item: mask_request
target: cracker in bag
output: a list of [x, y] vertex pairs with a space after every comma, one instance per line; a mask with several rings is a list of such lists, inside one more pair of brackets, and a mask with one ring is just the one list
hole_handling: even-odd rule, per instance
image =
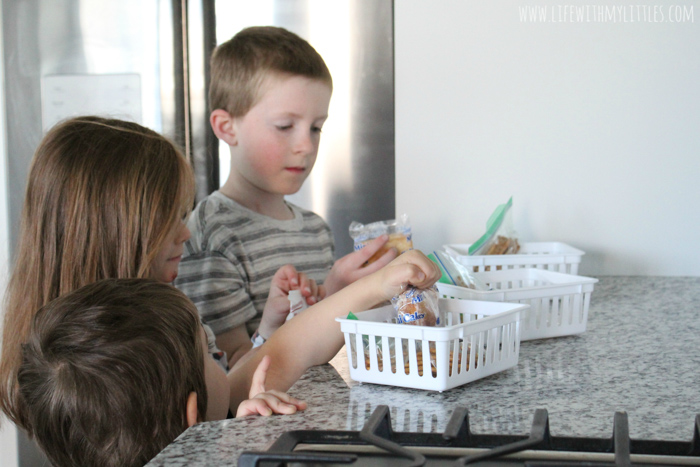
[[468, 255], [490, 255], [513, 254], [518, 253], [520, 246], [518, 240], [518, 236], [513, 226], [512, 215], [512, 196], [507, 203], [498, 206], [487, 222], [487, 230], [480, 238], [469, 247]]
[[440, 320], [440, 315], [438, 303], [438, 291], [435, 285], [427, 289], [419, 289], [412, 286], [407, 287], [402, 293], [392, 298], [391, 302], [397, 312], [397, 323], [422, 326], [444, 326], [444, 319]]
[[368, 224], [363, 224], [353, 221], [349, 227], [349, 233], [354, 242], [354, 250], [356, 251], [361, 249], [370, 241], [384, 234], [389, 235], [389, 239], [385, 245], [367, 261], [367, 265], [378, 259], [391, 248], [396, 248], [399, 254], [414, 248], [413, 247], [411, 228], [408, 216], [405, 214], [396, 219], [381, 221]]

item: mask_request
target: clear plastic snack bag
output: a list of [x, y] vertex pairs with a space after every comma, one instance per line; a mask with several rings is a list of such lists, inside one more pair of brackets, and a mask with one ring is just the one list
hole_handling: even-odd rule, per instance
[[493, 212], [486, 225], [487, 229], [484, 235], [469, 247], [469, 255], [485, 255], [508, 254], [514, 254], [518, 252], [520, 248], [518, 241], [517, 234], [514, 228], [512, 218], [512, 196], [507, 203], [498, 206]]
[[441, 268], [442, 276], [439, 282], [468, 288], [478, 290], [492, 290], [484, 281], [479, 278], [474, 276], [472, 272], [455, 258], [448, 252], [440, 251], [434, 251], [427, 256], [436, 263]]
[[384, 234], [389, 235], [389, 239], [385, 245], [367, 261], [367, 265], [378, 259], [392, 247], [396, 248], [400, 254], [413, 248], [411, 227], [408, 215], [404, 214], [398, 218], [391, 220], [380, 221], [368, 224], [364, 224], [354, 221], [349, 225], [349, 233], [354, 242], [354, 250], [356, 251], [361, 249], [370, 241]]
[[441, 316], [438, 304], [438, 288], [434, 285], [427, 289], [420, 289], [410, 286], [405, 289], [402, 293], [392, 298], [391, 302], [397, 312], [397, 324], [403, 324], [425, 326], [444, 326], [445, 320]]

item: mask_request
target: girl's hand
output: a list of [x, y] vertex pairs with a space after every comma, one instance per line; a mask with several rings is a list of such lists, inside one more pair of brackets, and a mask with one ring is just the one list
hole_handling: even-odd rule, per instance
[[325, 297], [325, 288], [316, 284], [314, 280], [308, 278], [306, 274], [297, 272], [293, 265], [285, 265], [278, 270], [273, 277], [270, 290], [258, 331], [258, 333], [267, 340], [285, 321], [290, 309], [290, 304], [288, 298], [288, 294], [290, 290], [299, 289], [309, 306], [313, 305]]
[[405, 252], [399, 256], [382, 269], [376, 273], [376, 280], [375, 284], [379, 287], [379, 294], [383, 299], [387, 300], [401, 293], [409, 284], [419, 288], [427, 288], [434, 284], [441, 276], [441, 272], [438, 266], [426, 256], [418, 250], [411, 250]]
[[305, 410], [307, 406], [306, 402], [297, 399], [283, 392], [274, 390], [265, 391], [265, 382], [270, 364], [270, 360], [269, 356], [264, 356], [256, 370], [253, 376], [249, 395], [250, 399], [244, 401], [238, 406], [236, 417], [240, 417], [258, 414], [264, 416], [268, 416], [274, 414], [292, 414], [299, 410]]
[[373, 273], [379, 270], [388, 264], [399, 254], [395, 248], [391, 248], [377, 260], [366, 266], [362, 266], [388, 242], [389, 235], [383, 235], [367, 243], [365, 247], [346, 255], [335, 262], [325, 281], [325, 284], [329, 295], [339, 290], [361, 278]]

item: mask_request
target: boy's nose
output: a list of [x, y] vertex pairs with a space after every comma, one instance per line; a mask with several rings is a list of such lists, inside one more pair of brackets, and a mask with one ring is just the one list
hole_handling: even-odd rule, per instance
[[295, 153], [309, 154], [313, 153], [315, 147], [314, 143], [313, 136], [305, 133], [300, 135], [295, 142], [295, 146], [294, 147]]

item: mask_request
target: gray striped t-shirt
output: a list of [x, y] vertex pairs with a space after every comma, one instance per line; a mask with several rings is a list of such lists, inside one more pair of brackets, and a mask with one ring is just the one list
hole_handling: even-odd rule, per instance
[[333, 236], [327, 223], [318, 215], [287, 202], [295, 216], [292, 220], [280, 221], [247, 209], [216, 190], [197, 205], [188, 222], [191, 238], [187, 241], [175, 284], [180, 289], [195, 303], [203, 320], [217, 335], [246, 323], [250, 334], [256, 330], [269, 293], [272, 276], [282, 265], [291, 264], [299, 271], [321, 284], [333, 265], [334, 255]]

